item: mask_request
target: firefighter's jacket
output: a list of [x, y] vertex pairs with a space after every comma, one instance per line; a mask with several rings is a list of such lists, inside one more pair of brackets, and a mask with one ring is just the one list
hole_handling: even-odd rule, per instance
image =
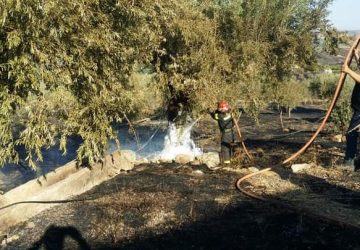
[[217, 120], [220, 130], [222, 133], [231, 132], [234, 126], [234, 123], [233, 118], [230, 112], [223, 113], [223, 112], [216, 111], [210, 114], [211, 115], [213, 119]]

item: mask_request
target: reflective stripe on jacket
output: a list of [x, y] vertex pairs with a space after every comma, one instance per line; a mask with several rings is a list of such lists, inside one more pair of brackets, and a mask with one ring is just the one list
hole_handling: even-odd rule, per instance
[[234, 126], [234, 124], [231, 113], [224, 113], [217, 111], [211, 114], [212, 118], [218, 121], [219, 129], [220, 127], [221, 132], [230, 132]]

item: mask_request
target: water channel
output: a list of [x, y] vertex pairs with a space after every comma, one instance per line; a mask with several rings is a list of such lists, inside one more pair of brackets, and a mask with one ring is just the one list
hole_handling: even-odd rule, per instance
[[[167, 126], [167, 122], [160, 121], [150, 126], [139, 126], [135, 128], [136, 133], [126, 125], [119, 125], [115, 128], [118, 133], [118, 139], [120, 143], [120, 149], [125, 150], [131, 150], [136, 152], [138, 158], [146, 158], [150, 159], [156, 157], [168, 160], [174, 159], [177, 154], [192, 154], [194, 157], [202, 153], [201, 149], [196, 148], [195, 144], [190, 137], [192, 127], [194, 123], [190, 124], [179, 132], [174, 125]], [[73, 137], [68, 140], [67, 147], [67, 154], [63, 155], [58, 146], [55, 146], [43, 151], [43, 162], [37, 162], [37, 168], [35, 171], [26, 165], [24, 149], [20, 148], [18, 150], [20, 157], [20, 164], [7, 164], [0, 168], [0, 191], [4, 193], [21, 184], [45, 174], [73, 160], [76, 158], [76, 152], [81, 143], [81, 139]], [[108, 149], [107, 153], [111, 153], [118, 148], [115, 141], [109, 141]]]

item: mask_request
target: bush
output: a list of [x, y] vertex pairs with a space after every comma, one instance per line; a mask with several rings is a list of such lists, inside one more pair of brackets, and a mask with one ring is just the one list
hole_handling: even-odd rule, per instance
[[305, 102], [310, 99], [311, 96], [309, 92], [309, 85], [308, 81], [304, 80], [298, 80], [291, 78], [286, 81], [276, 84], [279, 86], [266, 89], [266, 94], [273, 104], [277, 104], [279, 109], [286, 108], [290, 116], [290, 111], [301, 103]]
[[333, 129], [337, 132], [344, 134], [347, 130], [350, 121], [352, 116], [351, 99], [352, 92], [354, 84], [354, 81], [350, 79], [347, 79], [342, 90], [341, 94], [331, 115], [331, 120], [333, 124]]
[[[354, 85], [354, 81], [348, 78], [347, 78], [344, 85], [341, 93], [333, 110], [330, 119], [331, 123], [332, 121], [333, 130], [341, 133], [345, 133], [349, 124], [352, 114], [351, 103], [350, 105], [352, 90]], [[329, 74], [323, 73], [318, 75], [312, 80], [311, 80], [309, 88], [314, 97], [325, 99], [329, 104], [333, 97], [338, 83], [339, 75], [337, 74]]]
[[334, 93], [336, 88], [336, 84], [338, 80], [338, 75], [325, 73], [321, 73], [321, 74], [316, 75], [310, 82], [309, 88], [311, 92], [311, 94], [315, 97], [323, 99], [328, 99], [332, 97]]

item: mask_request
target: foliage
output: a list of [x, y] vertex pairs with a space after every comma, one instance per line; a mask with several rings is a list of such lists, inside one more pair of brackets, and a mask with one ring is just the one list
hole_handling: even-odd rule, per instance
[[[27, 150], [29, 163], [34, 167], [34, 158], [41, 160], [41, 148], [53, 145], [56, 138], [60, 136], [61, 148], [65, 149], [65, 143], [68, 136], [78, 135], [84, 140], [78, 151], [78, 160], [88, 159], [91, 163], [102, 158], [108, 139], [115, 136], [111, 126], [112, 122], [121, 120], [124, 114], [132, 111], [137, 104], [127, 83], [127, 79], [135, 62], [148, 63], [152, 58], [152, 52], [157, 49], [161, 37], [156, 32], [156, 10], [152, 1], [133, 1], [132, 7], [128, 9], [128, 1], [95, 0], [89, 1], [18, 1], [8, 0], [0, 2], [1, 27], [0, 31], [1, 49], [0, 61], [1, 65], [1, 108], [2, 112], [0, 125], [2, 133], [0, 161], [1, 165], [8, 161], [16, 161], [18, 157], [14, 147], [22, 144]], [[10, 126], [16, 122], [12, 119], [17, 112], [24, 112], [23, 127], [18, 137], [14, 137]]]
[[[339, 97], [331, 115], [331, 121], [333, 122], [334, 130], [343, 133], [344, 135], [349, 125], [352, 115], [353, 111], [350, 104], [352, 92], [354, 85], [354, 81], [348, 77], [346, 80], [341, 93], [340, 97]], [[336, 84], [335, 83], [337, 82], [334, 82], [332, 88], [333, 86], [333, 91], [335, 91]]]
[[[257, 111], [267, 103], [276, 101], [282, 107], [292, 107], [296, 105], [308, 95], [305, 87], [290, 79], [291, 84], [300, 88], [303, 95], [299, 98], [292, 92], [284, 91], [289, 88], [289, 79], [300, 70], [312, 70], [316, 63], [316, 51], [314, 45], [314, 31], [318, 30], [325, 32], [327, 26], [326, 13], [326, 8], [331, 1], [293, 0], [282, 1], [278, 0], [272, 1], [253, 0], [249, 1], [228, 1], [217, 12], [219, 26], [218, 31], [221, 36], [225, 48], [230, 56], [233, 72], [232, 77], [239, 90], [246, 90], [241, 94], [248, 103], [256, 103], [261, 105], [252, 105], [245, 107], [255, 115]], [[258, 91], [253, 92], [248, 96], [247, 91], [250, 87], [243, 88], [243, 84], [249, 86], [254, 90], [254, 83]]]
[[317, 75], [311, 79], [310, 83], [309, 88], [313, 96], [323, 99], [331, 99], [335, 91], [336, 85], [338, 79], [338, 75], [326, 73], [322, 73]]
[[269, 97], [268, 98], [273, 100], [273, 104], [274, 103], [278, 104], [278, 109], [284, 108], [288, 109], [289, 117], [292, 109], [296, 107], [300, 103], [308, 101], [311, 97], [309, 90], [308, 82], [305, 80], [298, 80], [294, 78], [290, 78], [282, 84], [281, 87], [276, 88], [276, 87], [268, 89], [266, 93]]
[[329, 28], [325, 33], [323, 50], [328, 53], [332, 55], [337, 55], [339, 51], [339, 47], [341, 44], [345, 44], [350, 45], [354, 39], [353, 37], [346, 32], [341, 32], [334, 28]]
[[[256, 118], [257, 112], [276, 96], [280, 105], [293, 106], [288, 100], [295, 101], [284, 91], [297, 82], [289, 81], [295, 69], [311, 69], [315, 62], [312, 30], [326, 28], [326, 7], [331, 0], [242, 1], [238, 0], [217, 1], [213, 0], [182, 1], [164, 0], [88, 0], [59, 1], [27, 0], [5, 0], [0, 3], [0, 165], [18, 160], [17, 146], [25, 146], [27, 153], [27, 161], [34, 167], [35, 162], [42, 159], [41, 150], [58, 144], [65, 153], [68, 136], [76, 135], [81, 137], [83, 142], [78, 150], [78, 160], [92, 163], [101, 159], [106, 150], [108, 140], [116, 136], [112, 126], [114, 122], [120, 122], [129, 115], [150, 114], [177, 96], [183, 96], [186, 101], [186, 110], [195, 117], [214, 105], [220, 99], [227, 99], [233, 105], [240, 105]], [[267, 95], [271, 89], [273, 95]]]
[[185, 99], [186, 109], [194, 114], [198, 113], [209, 107], [213, 107], [217, 100], [227, 97], [231, 102], [231, 94], [234, 90], [230, 82], [228, 81], [228, 77], [231, 73], [231, 65], [227, 53], [221, 47], [217, 35], [216, 24], [216, 20], [210, 19], [200, 13], [190, 4], [183, 4], [183, 8], [172, 15], [172, 22], [163, 23], [163, 33], [164, 39], [161, 45], [161, 53], [156, 56], [157, 80], [165, 95], [165, 100], [167, 101], [180, 95]]
[[[347, 78], [343, 87], [340, 97], [339, 97], [331, 115], [331, 120], [333, 125], [333, 129], [338, 132], [345, 133], [349, 124], [352, 114], [352, 109], [350, 104], [351, 96], [354, 84], [353, 80]], [[338, 75], [332, 74], [323, 73], [316, 76], [310, 83], [309, 89], [315, 97], [327, 100], [330, 102], [333, 97], [337, 85], [338, 79]]]
[[128, 82], [128, 87], [131, 91], [131, 98], [136, 101], [133, 106], [131, 114], [129, 114], [129, 118], [139, 118], [152, 116], [153, 114], [157, 112], [163, 101], [162, 96], [163, 95], [159, 88], [153, 86], [157, 86], [156, 81], [155, 73], [147, 68], [142, 68], [138, 65], [134, 65], [133, 71], [129, 77]]
[[333, 110], [331, 116], [331, 120], [333, 124], [333, 129], [343, 134], [347, 131], [352, 115], [352, 109], [350, 103], [351, 92], [352, 88], [350, 88], [346, 87], [342, 92], [341, 96], [338, 100], [336, 105]]

